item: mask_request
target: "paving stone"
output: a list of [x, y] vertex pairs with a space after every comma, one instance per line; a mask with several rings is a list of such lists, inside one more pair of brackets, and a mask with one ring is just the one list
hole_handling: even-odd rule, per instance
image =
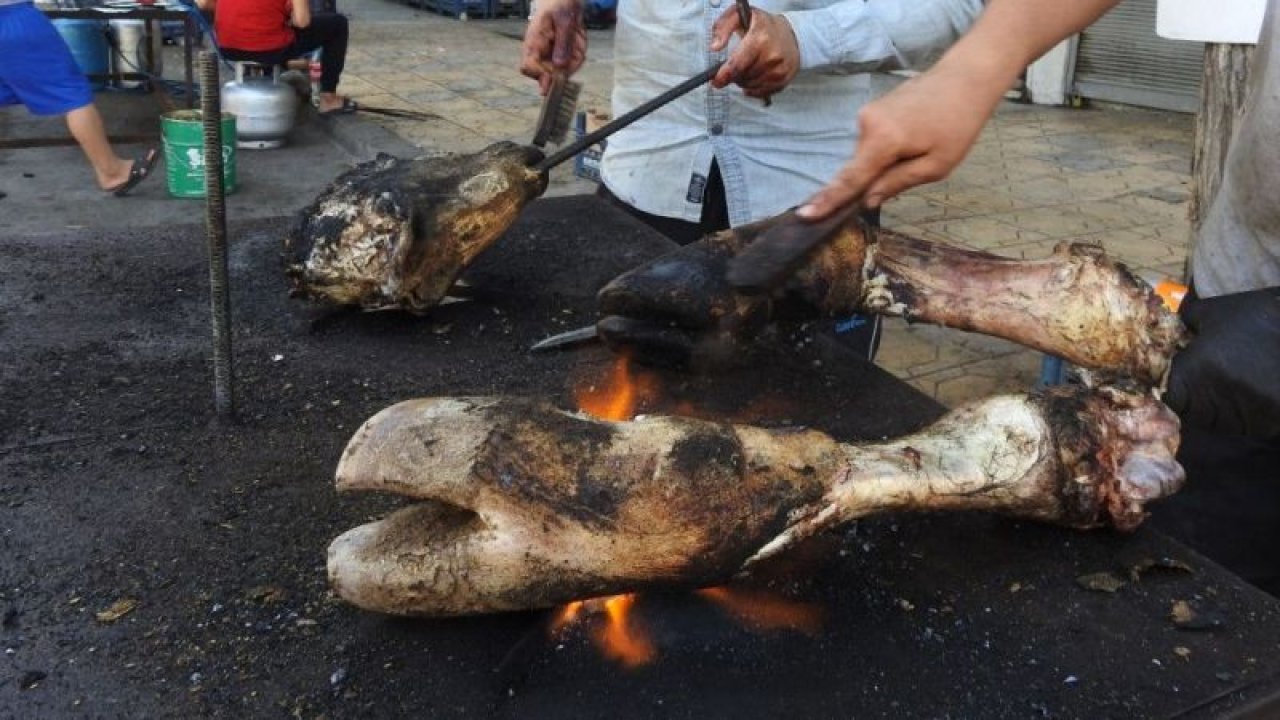
[[465, 98], [439, 87], [423, 85], [417, 88], [404, 88], [397, 94], [420, 109], [434, 114], [447, 116], [452, 112], [451, 108], [446, 106], [447, 103]]
[[1084, 173], [1115, 169], [1129, 165], [1130, 163], [1102, 152], [1067, 151], [1035, 156], [1038, 159], [1071, 170]]
[[1074, 211], [1077, 206], [1071, 203], [1064, 202], [1057, 206], [1039, 207], [991, 216], [996, 220], [1017, 228], [1035, 231], [1048, 238], [1066, 238], [1100, 231], [1106, 227], [1103, 221], [1097, 218]]
[[1025, 349], [1006, 355], [952, 369], [960, 371], [955, 377], [935, 379], [934, 398], [949, 408], [968, 401], [996, 394], [1027, 392], [1034, 388], [1040, 376], [1040, 368], [1044, 358], [1043, 354]]
[[1110, 199], [1084, 202], [1074, 206], [1073, 211], [1098, 219], [1106, 229], [1126, 229], [1159, 222], [1161, 218], [1146, 213], [1130, 204], [1122, 203]]
[[1172, 247], [1155, 241], [1131, 230], [1116, 230], [1079, 236], [1071, 239], [1101, 245], [1111, 257], [1135, 267], [1145, 267], [1179, 262], [1185, 255], [1185, 249]]
[[901, 224], [912, 224], [947, 218], [968, 217], [970, 213], [962, 209], [948, 205], [930, 198], [934, 195], [926, 189], [917, 189], [893, 199], [883, 206], [883, 221], [886, 226], [894, 227]]
[[994, 250], [1002, 246], [1049, 240], [1049, 236], [1041, 232], [1002, 222], [992, 217], [975, 217], [922, 223], [921, 226], [943, 236], [954, 239], [971, 248], [985, 250]]
[[1184, 183], [1177, 186], [1162, 186], [1149, 188], [1135, 192], [1138, 195], [1170, 204], [1181, 204], [1189, 202], [1190, 198], [1190, 190]]
[[361, 80], [390, 92], [404, 94], [411, 89], [436, 87], [421, 75], [406, 71], [396, 71], [394, 72], [369, 72], [356, 74], [343, 72], [341, 89], [345, 89], [345, 84], [351, 79]]
[[1034, 204], [1031, 201], [1011, 195], [1011, 185], [994, 183], [985, 188], [964, 190], [942, 193], [927, 192], [922, 195], [927, 199], [977, 215], [1000, 213], [1030, 207]]
[[1030, 201], [1035, 205], [1041, 205], [1050, 206], [1072, 202], [1076, 197], [1071, 186], [1065, 178], [1060, 176], [1052, 176], [1031, 179], [1012, 185], [1010, 189], [1011, 194], [1018, 198]]
[[1109, 150], [1117, 139], [1115, 135], [1104, 134], [1095, 132], [1088, 133], [1069, 133], [1052, 135], [1048, 138], [1051, 144], [1064, 150], [1078, 152], [1090, 152], [1102, 150]]

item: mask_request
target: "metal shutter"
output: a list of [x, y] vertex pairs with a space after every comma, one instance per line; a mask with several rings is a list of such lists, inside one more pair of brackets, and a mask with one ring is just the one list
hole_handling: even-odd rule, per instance
[[1168, 40], [1155, 35], [1156, 0], [1124, 0], [1081, 34], [1074, 73], [1073, 92], [1081, 97], [1184, 112], [1196, 112], [1203, 65], [1204, 44], [1197, 42]]

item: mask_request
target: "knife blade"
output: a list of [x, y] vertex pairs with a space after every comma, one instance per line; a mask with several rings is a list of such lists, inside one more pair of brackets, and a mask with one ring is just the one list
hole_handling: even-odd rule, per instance
[[552, 335], [536, 343], [530, 347], [530, 352], [542, 352], [550, 350], [563, 348], [595, 341], [600, 338], [595, 324]]

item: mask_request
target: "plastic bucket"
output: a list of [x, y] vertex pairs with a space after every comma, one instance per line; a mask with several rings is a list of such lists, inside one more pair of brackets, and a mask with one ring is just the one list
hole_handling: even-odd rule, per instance
[[[106, 34], [106, 23], [98, 20], [54, 19], [53, 24], [71, 52], [82, 72], [87, 75], [104, 75], [108, 72], [110, 55]], [[90, 86], [95, 90], [105, 88], [105, 80], [90, 80]]]
[[[161, 116], [161, 127], [167, 175], [167, 189], [172, 196], [183, 198], [197, 198], [205, 196], [203, 124], [199, 110], [179, 110], [166, 113]], [[236, 133], [235, 116], [224, 111], [221, 122], [224, 193], [230, 194], [236, 190]]]

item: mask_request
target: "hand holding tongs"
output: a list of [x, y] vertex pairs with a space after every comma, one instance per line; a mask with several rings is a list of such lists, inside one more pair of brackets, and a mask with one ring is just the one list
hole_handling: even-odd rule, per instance
[[[752, 11], [748, 0], [736, 0], [736, 5], [739, 21], [744, 37], [749, 30], [752, 20]], [[762, 99], [765, 107], [771, 106], [771, 98], [766, 96]]]

